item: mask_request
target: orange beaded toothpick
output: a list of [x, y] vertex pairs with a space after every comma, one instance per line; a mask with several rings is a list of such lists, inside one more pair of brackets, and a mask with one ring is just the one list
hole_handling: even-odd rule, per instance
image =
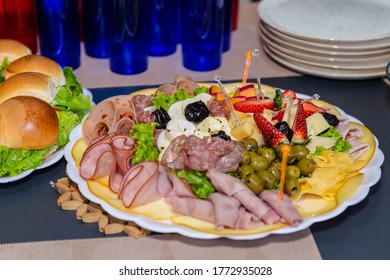
[[280, 183], [278, 199], [281, 200], [283, 199], [284, 188], [286, 173], [287, 164], [288, 154], [290, 152], [291, 148], [289, 145], [285, 144], [281, 147], [282, 156], [281, 171]]
[[252, 51], [247, 51], [246, 54], [246, 62], [244, 72], [242, 83], [242, 87], [246, 85], [247, 78], [250, 65], [250, 61], [252, 56]]

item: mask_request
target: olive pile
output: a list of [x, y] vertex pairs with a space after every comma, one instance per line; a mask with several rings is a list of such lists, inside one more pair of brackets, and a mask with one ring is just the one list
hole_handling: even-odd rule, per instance
[[[241, 142], [244, 148], [244, 155], [240, 163], [239, 171], [234, 175], [238, 177], [256, 194], [258, 194], [265, 189], [278, 189], [281, 173], [281, 160], [282, 158], [281, 145], [274, 149], [264, 146], [259, 146], [256, 140], [252, 138], [248, 138]], [[300, 191], [300, 185], [297, 179], [303, 176], [307, 176], [312, 173], [316, 166], [316, 164], [309, 156], [309, 150], [302, 145], [293, 145], [288, 155], [288, 164], [286, 170], [286, 178], [284, 190], [287, 195], [292, 196]]]

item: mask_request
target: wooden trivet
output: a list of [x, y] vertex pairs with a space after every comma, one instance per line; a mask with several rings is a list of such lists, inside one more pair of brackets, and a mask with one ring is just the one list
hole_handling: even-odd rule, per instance
[[76, 211], [76, 218], [85, 223], [97, 223], [99, 231], [107, 235], [111, 235], [118, 234], [123, 232], [133, 238], [140, 238], [149, 235], [150, 231], [140, 227], [133, 222], [119, 219], [112, 216], [103, 210], [101, 206], [86, 199], [79, 191], [77, 184], [73, 182], [67, 177], [59, 178], [56, 182], [51, 182], [52, 187], [60, 194], [57, 200], [58, 206], [67, 211]]

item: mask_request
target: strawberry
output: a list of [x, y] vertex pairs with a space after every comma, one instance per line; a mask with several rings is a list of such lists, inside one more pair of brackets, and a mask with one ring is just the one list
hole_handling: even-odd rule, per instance
[[311, 102], [305, 102], [303, 103], [303, 107], [305, 114], [306, 118], [307, 117], [317, 112], [323, 113], [321, 112], [326, 112], [327, 111], [323, 108], [316, 105]]
[[300, 143], [304, 142], [307, 138], [307, 134], [306, 115], [304, 109], [303, 103], [299, 101], [298, 105], [292, 129], [293, 129], [293, 133], [292, 142]]
[[289, 90], [285, 90], [282, 94], [284, 99], [285, 98], [289, 98], [290, 94], [292, 99], [293, 100], [297, 98], [296, 95], [295, 91], [288, 89]]
[[285, 111], [275, 111], [274, 116], [273, 114], [272, 120], [276, 120], [277, 122], [281, 122], [283, 120], [284, 112]]
[[273, 109], [274, 107], [274, 101], [271, 99], [249, 99], [249, 100], [238, 102], [233, 105], [235, 110], [242, 112], [247, 113], [263, 112], [264, 109]]
[[279, 130], [270, 123], [260, 112], [257, 112], [253, 114], [253, 116], [254, 120], [264, 138], [265, 141], [272, 147], [276, 147], [281, 143], [287, 143], [289, 142], [286, 136]]

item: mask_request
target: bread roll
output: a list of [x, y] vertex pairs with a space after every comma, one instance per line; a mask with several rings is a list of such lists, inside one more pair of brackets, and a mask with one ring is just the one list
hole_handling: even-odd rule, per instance
[[55, 85], [57, 87], [65, 85], [66, 80], [61, 67], [58, 63], [51, 59], [43, 56], [37, 55], [28, 55], [20, 58], [16, 60], [9, 64], [3, 72], [3, 76], [7, 79], [17, 74], [25, 72], [36, 72], [44, 74], [52, 78]]
[[29, 55], [32, 53], [30, 49], [27, 46], [20, 42], [15, 40], [9, 39], [0, 39], [0, 63], [5, 59], [3, 58], [8, 57], [8, 63], [10, 63], [19, 58], [24, 56]]
[[6, 100], [12, 97], [17, 96], [33, 96], [43, 100], [51, 104], [57, 92], [54, 84], [52, 80], [49, 76], [39, 73], [30, 72], [26, 72], [15, 75], [5, 80], [0, 86], [0, 104]]
[[0, 105], [0, 145], [3, 145], [13, 149], [25, 149], [32, 150], [46, 148], [51, 146], [57, 142], [58, 137], [59, 125], [57, 115], [54, 109], [47, 103], [37, 98], [29, 96], [18, 96], [7, 100]]

